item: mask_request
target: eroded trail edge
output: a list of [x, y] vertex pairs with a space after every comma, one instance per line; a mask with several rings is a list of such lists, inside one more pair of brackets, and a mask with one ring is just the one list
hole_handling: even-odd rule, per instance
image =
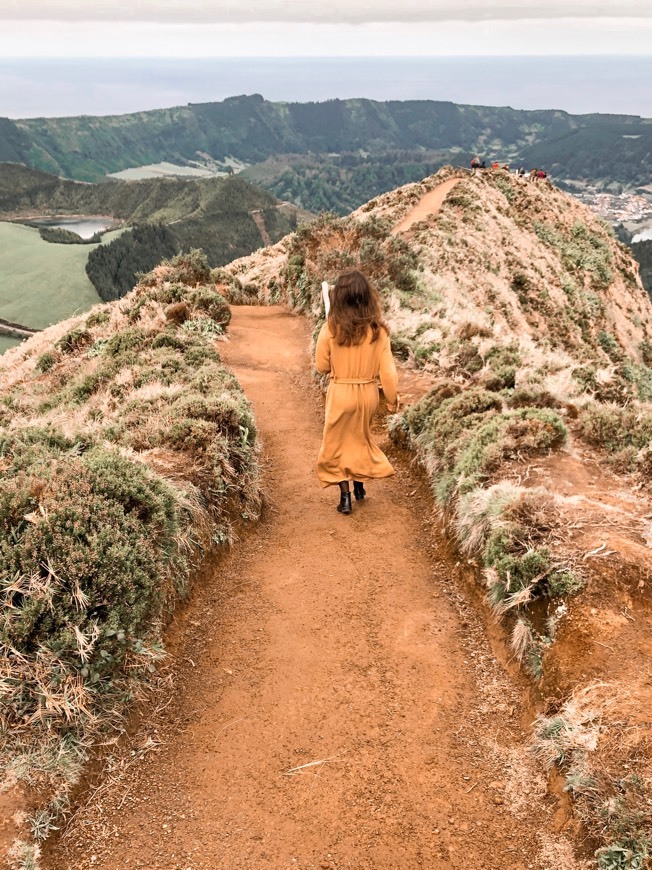
[[336, 495], [319, 487], [313, 470], [321, 436], [322, 406], [310, 377], [308, 324], [279, 307], [235, 307], [229, 340], [220, 350], [252, 401], [261, 434], [267, 507], [262, 520], [196, 588], [192, 600], [170, 629], [169, 689], [109, 764], [107, 775], [51, 848], [45, 864], [51, 868], [301, 868], [473, 868], [479, 870], [573, 867], [571, 846], [553, 833], [556, 807], [526, 749], [527, 730], [519, 690], [496, 661], [478, 616], [459, 590], [461, 566], [451, 562], [428, 521], [431, 509], [427, 494], [399, 461], [397, 477], [368, 487], [370, 497], [348, 519], [335, 513]]

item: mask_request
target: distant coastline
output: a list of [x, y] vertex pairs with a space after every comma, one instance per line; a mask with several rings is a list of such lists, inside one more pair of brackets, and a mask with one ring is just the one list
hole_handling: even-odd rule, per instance
[[268, 100], [300, 102], [363, 97], [380, 100], [442, 99], [456, 103], [531, 109], [558, 109], [574, 113], [603, 113], [632, 114], [652, 118], [652, 55], [645, 56], [579, 57], [320, 58], [138, 59], [37, 59], [0, 59], [0, 116], [14, 118], [120, 114], [197, 102], [217, 101], [233, 95], [259, 93]]

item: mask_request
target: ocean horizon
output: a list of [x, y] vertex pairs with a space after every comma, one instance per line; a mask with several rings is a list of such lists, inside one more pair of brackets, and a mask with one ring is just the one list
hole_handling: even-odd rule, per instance
[[0, 59], [0, 116], [17, 118], [120, 114], [224, 99], [230, 96], [258, 93], [271, 101], [306, 102], [360, 97], [378, 100], [441, 100], [473, 105], [510, 106], [515, 109], [558, 109], [575, 114], [596, 113], [630, 114], [652, 118], [652, 56], [546, 57], [524, 57], [368, 58], [214, 58], [180, 59], [171, 58], [93, 59]]

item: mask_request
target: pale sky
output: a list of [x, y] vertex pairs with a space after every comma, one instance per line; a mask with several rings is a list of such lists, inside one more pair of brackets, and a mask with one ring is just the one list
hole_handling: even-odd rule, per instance
[[299, 0], [129, 0], [0, 0], [0, 57], [204, 57], [265, 56], [556, 55], [649, 55], [652, 50], [652, 2], [648, 0], [543, 0], [352, 0], [330, 0], [326, 3]]

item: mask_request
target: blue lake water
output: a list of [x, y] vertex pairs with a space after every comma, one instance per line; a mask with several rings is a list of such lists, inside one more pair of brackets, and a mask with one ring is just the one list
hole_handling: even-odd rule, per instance
[[106, 115], [223, 99], [231, 95], [258, 93], [274, 101], [320, 101], [332, 98], [365, 97], [380, 100], [433, 99], [480, 105], [508, 105], [518, 109], [561, 109], [574, 113], [600, 112], [637, 114], [652, 118], [652, 56], [564, 57], [343, 58], [113, 59], [0, 59], [0, 115], [13, 118], [88, 114]]
[[83, 239], [91, 239], [96, 233], [101, 232], [115, 225], [115, 221], [110, 218], [76, 217], [74, 218], [47, 218], [30, 220], [30, 224], [46, 227], [61, 228], [76, 233]]
[[652, 227], [648, 227], [632, 237], [632, 242], [635, 243], [643, 241], [652, 240]]

